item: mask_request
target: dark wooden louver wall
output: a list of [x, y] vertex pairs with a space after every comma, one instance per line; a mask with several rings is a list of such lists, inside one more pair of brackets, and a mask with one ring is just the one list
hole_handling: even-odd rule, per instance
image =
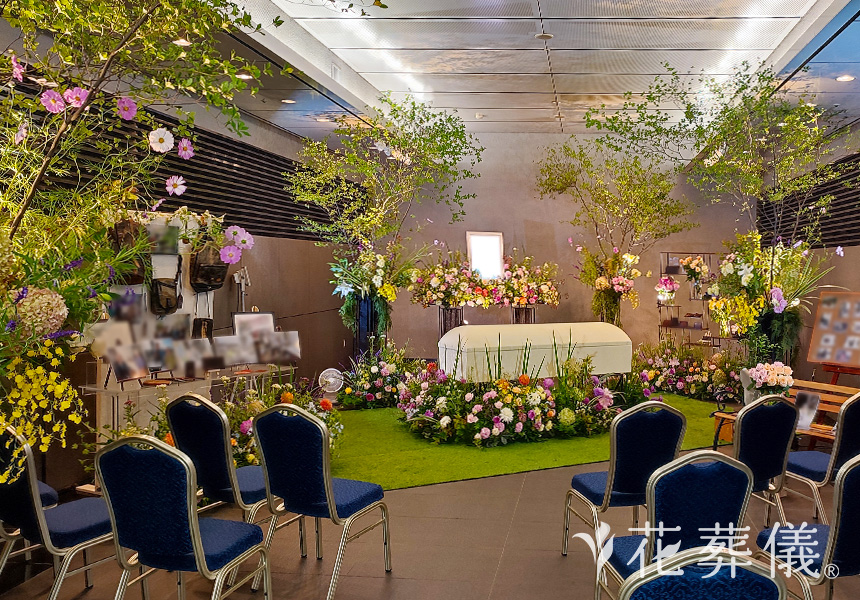
[[[828, 211], [820, 218], [820, 239], [817, 245], [827, 247], [860, 245], [860, 178], [860, 153], [838, 160], [835, 164], [847, 166], [840, 177], [813, 189], [812, 195], [806, 202], [807, 206], [813, 203], [815, 199], [830, 195], [832, 199]], [[760, 201], [757, 206], [758, 223], [759, 229], [786, 238], [790, 237], [793, 229], [799, 200], [790, 198], [781, 206]], [[809, 221], [803, 216], [800, 221], [800, 231]], [[781, 228], [774, 225], [780, 222], [784, 224]], [[780, 208], [783, 213], [780, 219], [779, 213]]]
[[[181, 197], [170, 196], [162, 189], [166, 201], [159, 210], [172, 210], [186, 205], [190, 210], [201, 213], [207, 210], [217, 215], [226, 214], [225, 224], [239, 225], [255, 235], [297, 239], [318, 239], [313, 235], [299, 229], [298, 216], [306, 216], [316, 220], [323, 220], [327, 217], [322, 211], [294, 201], [290, 192], [285, 189], [287, 183], [284, 173], [291, 173], [301, 166], [298, 162], [213, 132], [196, 129], [194, 144], [195, 156], [190, 160], [181, 159], [174, 150], [166, 155], [156, 174], [162, 180], [172, 175], [180, 175], [187, 181], [188, 189]], [[155, 112], [156, 119], [168, 126], [177, 124], [174, 118]]]

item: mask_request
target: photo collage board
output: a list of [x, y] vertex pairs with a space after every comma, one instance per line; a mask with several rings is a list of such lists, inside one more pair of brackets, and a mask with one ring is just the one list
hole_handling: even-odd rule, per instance
[[852, 367], [860, 367], [860, 293], [848, 292], [822, 292], [819, 303], [807, 360], [812, 363], [822, 363]]

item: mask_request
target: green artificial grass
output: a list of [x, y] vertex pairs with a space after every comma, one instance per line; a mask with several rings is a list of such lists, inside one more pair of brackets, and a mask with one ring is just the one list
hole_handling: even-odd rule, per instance
[[[384, 409], [345, 411], [341, 413], [344, 429], [342, 442], [332, 462], [333, 476], [379, 483], [387, 490], [604, 461], [609, 459], [609, 433], [588, 438], [554, 439], [532, 443], [517, 443], [491, 448], [480, 448], [471, 445], [455, 444], [438, 445], [408, 431], [405, 425], [398, 420], [399, 409]], [[688, 421], [683, 449], [711, 447], [715, 424], [709, 415], [715, 408], [712, 403], [671, 395], [664, 395], [666, 402], [684, 413]]]

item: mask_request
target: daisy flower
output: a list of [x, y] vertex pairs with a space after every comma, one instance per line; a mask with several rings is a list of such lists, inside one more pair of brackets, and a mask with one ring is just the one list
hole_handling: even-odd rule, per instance
[[117, 114], [124, 120], [132, 120], [136, 116], [138, 108], [134, 100], [128, 97], [122, 97], [117, 100]]
[[72, 107], [77, 108], [82, 106], [87, 99], [89, 92], [81, 87], [76, 87], [66, 90], [63, 94], [65, 101]]
[[174, 137], [166, 128], [159, 128], [149, 133], [149, 143], [152, 150], [161, 153], [165, 153], [171, 150], [174, 146]]
[[187, 189], [186, 182], [181, 176], [176, 175], [169, 177], [166, 181], [166, 189], [170, 196], [174, 194], [178, 196], [182, 195]]
[[194, 150], [192, 144], [190, 140], [186, 138], [182, 138], [178, 145], [178, 155], [182, 158], [186, 160], [191, 159], [195, 155]]
[[235, 264], [239, 262], [241, 258], [241, 250], [237, 247], [232, 245], [228, 245], [220, 250], [220, 257], [223, 262], [227, 264]]
[[40, 101], [45, 108], [51, 113], [56, 114], [63, 112], [66, 107], [65, 103], [61, 95], [55, 90], [50, 89], [43, 92], [40, 97]]
[[25, 72], [25, 68], [18, 60], [16, 55], [12, 55], [11, 59], [12, 69], [12, 74], [13, 78], [20, 82], [23, 82], [23, 76]]

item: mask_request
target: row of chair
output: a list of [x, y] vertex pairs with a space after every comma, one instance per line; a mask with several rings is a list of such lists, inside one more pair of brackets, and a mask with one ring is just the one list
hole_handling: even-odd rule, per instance
[[[768, 502], [767, 521], [771, 504], [777, 506], [782, 524], [787, 523], [779, 497], [787, 471], [793, 463], [808, 464], [812, 460], [824, 465], [810, 477], [788, 471], [788, 475], [813, 487], [816, 511], [826, 523], [814, 527], [812, 535], [823, 551], [813, 569], [800, 578], [806, 599], [811, 599], [810, 585], [828, 584], [828, 598], [832, 592], [832, 573], [824, 575], [822, 565], [837, 564], [839, 577], [860, 573], [860, 556], [855, 549], [854, 538], [860, 551], [860, 505], [844, 502], [860, 486], [860, 471], [852, 471], [860, 462], [855, 442], [860, 432], [858, 394], [843, 405], [837, 423], [837, 433], [832, 455], [790, 451], [797, 422], [797, 409], [792, 403], [778, 396], [765, 397], [743, 408], [738, 415], [733, 459], [715, 452], [697, 452], [677, 459], [685, 428], [685, 416], [673, 408], [658, 402], [647, 402], [618, 415], [612, 425], [609, 472], [576, 474], [565, 500], [563, 554], [567, 554], [571, 513], [592, 527], [599, 544], [605, 543], [605, 531], [601, 531], [599, 514], [611, 507], [634, 507], [634, 527], [638, 526], [638, 507], [643, 504], [648, 508], [648, 523], [681, 529], [660, 539], [663, 548], [691, 551], [702, 544], [698, 528], [731, 523], [736, 528], [742, 526], [749, 497], [756, 497]], [[609, 591], [607, 573], [621, 586], [637, 571], [630, 561], [636, 551], [648, 566], [658, 554], [653, 530], [642, 536], [615, 537], [606, 569], [598, 565], [594, 597], [599, 598], [602, 590]], [[797, 536], [790, 526], [764, 530], [757, 540], [763, 557], [765, 547], [784, 546]], [[828, 528], [818, 489], [836, 479], [835, 509], [837, 527]], [[573, 505], [574, 498], [591, 511], [587, 517], [578, 512]], [[723, 541], [731, 548], [735, 535]]]
[[[0, 439], [0, 456], [8, 465], [17, 446], [25, 452], [24, 467], [14, 482], [0, 487], [0, 519], [5, 543], [0, 558], [0, 570], [11, 552], [12, 544], [22, 539], [44, 546], [57, 559], [54, 582], [48, 600], [56, 600], [64, 578], [85, 571], [87, 588], [91, 586], [90, 568], [115, 557], [111, 556], [90, 564], [87, 550], [113, 538], [122, 573], [116, 598], [121, 600], [127, 588], [139, 582], [147, 599], [146, 579], [156, 570], [176, 571], [180, 600], [185, 598], [184, 572], [197, 572], [214, 582], [212, 600], [219, 600], [250, 580], [255, 591], [263, 579], [264, 597], [269, 598], [271, 583], [268, 553], [276, 530], [293, 522], [299, 523], [301, 554], [305, 556], [304, 517], [315, 518], [317, 558], [322, 558], [320, 519], [329, 519], [344, 528], [327, 597], [333, 599], [347, 543], [382, 524], [385, 571], [391, 571], [388, 512], [380, 485], [331, 477], [328, 430], [322, 421], [297, 406], [282, 404], [262, 412], [254, 419], [253, 427], [262, 466], [236, 468], [232, 456], [228, 418], [218, 406], [197, 395], [186, 395], [168, 404], [167, 415], [176, 448], [149, 436], [131, 436], [109, 444], [96, 455], [96, 474], [105, 498], [87, 498], [51, 507], [57, 501], [56, 492], [36, 480], [32, 450], [11, 428]], [[218, 503], [231, 503], [243, 510], [243, 522], [198, 516], [198, 486], [206, 497]], [[356, 533], [350, 533], [354, 521], [378, 509], [382, 518]], [[261, 509], [267, 506], [271, 514], [267, 533], [255, 522]], [[239, 566], [251, 559], [257, 559], [258, 565], [236, 583]], [[71, 561], [80, 552], [85, 566], [69, 572]], [[297, 515], [279, 523], [287, 512]]]

